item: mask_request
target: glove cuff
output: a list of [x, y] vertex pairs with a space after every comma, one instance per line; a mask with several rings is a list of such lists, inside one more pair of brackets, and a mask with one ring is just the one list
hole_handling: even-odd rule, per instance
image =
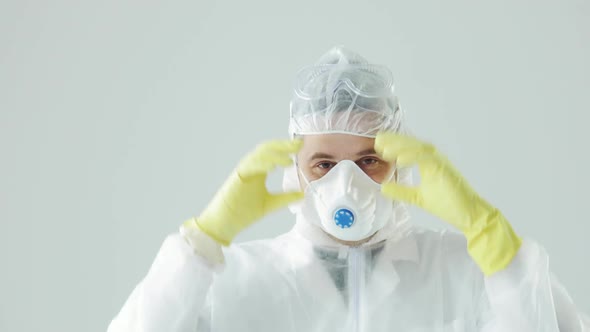
[[244, 226], [243, 217], [239, 214], [235, 212], [231, 203], [242, 198], [237, 196], [233, 189], [243, 181], [235, 170], [215, 195], [208, 206], [196, 220], [196, 224], [200, 230], [208, 235], [216, 241], [224, 246], [229, 246], [232, 241], [239, 232], [243, 230]]
[[222, 267], [224, 263], [224, 258], [220, 243], [207, 234], [202, 231], [198, 226], [195, 218], [190, 218], [182, 224], [179, 230], [180, 233], [183, 237], [193, 249], [196, 254], [204, 258], [207, 262], [210, 265], [215, 269]]
[[206, 219], [200, 217], [198, 218], [194, 218], [187, 220], [184, 224], [184, 226], [190, 226], [186, 223], [190, 223], [192, 227], [196, 227], [202, 232], [206, 234], [218, 243], [224, 246], [229, 246], [232, 241], [234, 236], [230, 236], [227, 230], [221, 230], [216, 228], [223, 227], [223, 224], [215, 221], [209, 221]]
[[510, 224], [500, 212], [499, 210], [493, 209], [491, 213], [486, 215], [482, 220], [475, 224], [483, 226], [476, 229], [472, 229], [465, 232], [468, 243], [468, 252], [486, 276], [489, 276], [507, 267], [519, 250], [523, 240], [517, 235]]

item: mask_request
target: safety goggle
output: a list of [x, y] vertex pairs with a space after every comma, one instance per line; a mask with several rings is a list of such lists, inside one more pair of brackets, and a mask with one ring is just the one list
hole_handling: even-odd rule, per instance
[[375, 65], [343, 64], [328, 64], [324, 65], [317, 65], [306, 67], [299, 71], [296, 77], [295, 88], [295, 93], [298, 98], [309, 100], [323, 98], [331, 98], [335, 92], [344, 89], [349, 91], [359, 96], [369, 98], [380, 98], [392, 95], [393, 91], [393, 78], [389, 69], [383, 66]]

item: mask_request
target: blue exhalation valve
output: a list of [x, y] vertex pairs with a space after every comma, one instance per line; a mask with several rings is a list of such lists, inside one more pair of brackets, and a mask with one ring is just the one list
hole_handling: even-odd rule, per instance
[[337, 226], [341, 228], [349, 228], [354, 224], [355, 218], [353, 212], [348, 209], [343, 208], [336, 210], [336, 211], [333, 218]]

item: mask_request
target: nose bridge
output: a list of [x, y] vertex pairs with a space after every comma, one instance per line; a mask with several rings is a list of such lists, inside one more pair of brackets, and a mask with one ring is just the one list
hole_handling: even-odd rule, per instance
[[353, 161], [349, 160], [342, 160], [336, 165], [332, 171], [336, 171], [338, 188], [339, 191], [346, 192], [350, 191], [353, 182], [356, 176], [357, 176], [355, 168], [359, 168]]
[[345, 77], [342, 78], [339, 78], [334, 85], [335, 86], [331, 89], [335, 92], [334, 93], [342, 91], [346, 91], [347, 94], [353, 95], [356, 88], [354, 84], [349, 78]]

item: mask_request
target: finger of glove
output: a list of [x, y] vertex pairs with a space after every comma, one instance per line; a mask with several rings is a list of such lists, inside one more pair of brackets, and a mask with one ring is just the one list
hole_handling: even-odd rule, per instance
[[303, 141], [300, 139], [294, 139], [292, 140], [276, 140], [265, 142], [258, 146], [256, 150], [257, 153], [263, 153], [261, 154], [270, 153], [291, 154], [296, 153], [300, 150], [303, 145]]
[[404, 150], [399, 153], [396, 158], [396, 165], [399, 167], [409, 167], [414, 165], [418, 165], [420, 167], [425, 167], [429, 166], [436, 165], [439, 159], [437, 155], [431, 151], [409, 150]]
[[266, 212], [270, 212], [279, 209], [299, 200], [303, 199], [305, 193], [301, 192], [285, 192], [287, 193], [273, 194], [269, 194], [265, 207]]
[[379, 132], [375, 140], [375, 151], [388, 161], [395, 161], [401, 152], [407, 152], [412, 151], [416, 153], [423, 153], [434, 152], [434, 148], [431, 144], [423, 142], [413, 137], [390, 132]]
[[410, 167], [416, 165], [418, 169], [421, 178], [423, 179], [443, 176], [447, 176], [450, 174], [456, 174], [460, 176], [454, 169], [444, 156], [436, 153], [432, 154], [428, 153], [415, 153], [411, 152], [407, 153], [403, 152], [397, 159], [397, 165], [401, 168]]
[[242, 177], [247, 177], [251, 176], [268, 174], [271, 171], [277, 167], [287, 167], [291, 165], [293, 161], [288, 154], [283, 153], [267, 152], [263, 153], [257, 154], [243, 161], [238, 168], [238, 174]]
[[418, 205], [420, 204], [419, 188], [406, 186], [395, 183], [387, 183], [381, 185], [381, 191], [383, 195], [393, 200], [403, 201], [411, 204]]
[[299, 139], [293, 140], [275, 140], [266, 142], [259, 145], [254, 152], [253, 152], [241, 162], [237, 172], [243, 177], [266, 174], [278, 166], [286, 167], [292, 164], [291, 154], [295, 153], [301, 149], [303, 141]]

